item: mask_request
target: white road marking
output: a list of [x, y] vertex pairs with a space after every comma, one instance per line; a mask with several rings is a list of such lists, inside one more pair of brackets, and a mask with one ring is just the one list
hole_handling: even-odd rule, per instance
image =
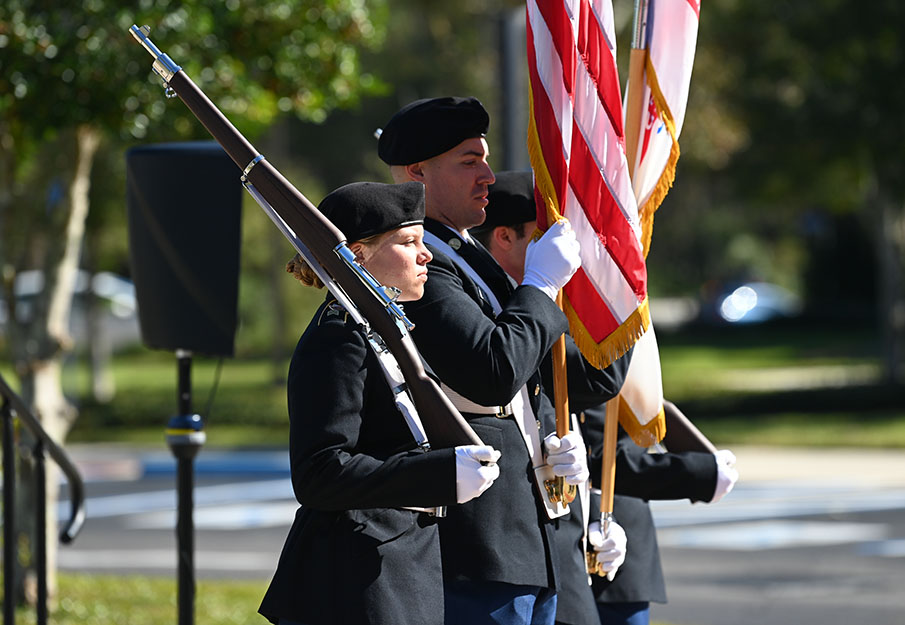
[[858, 551], [861, 555], [897, 558], [905, 558], [905, 539], [894, 539], [884, 541], [870, 542], [860, 545]]
[[[67, 548], [58, 551], [58, 561], [61, 568], [71, 570], [128, 569], [144, 570], [151, 569], [176, 569], [177, 561], [175, 549], [106, 550], [102, 549], [80, 550]], [[257, 552], [196, 551], [194, 555], [195, 568], [201, 570], [234, 571], [255, 571], [273, 569], [276, 564], [273, 554]]]
[[[247, 503], [272, 500], [294, 500], [290, 479], [282, 479], [241, 482], [211, 486], [195, 487], [193, 491], [193, 500], [196, 507], [230, 504], [242, 502]], [[152, 511], [175, 510], [177, 501], [176, 489], [167, 489], [158, 491], [94, 497], [88, 498], [85, 503], [86, 515], [88, 519], [147, 513]], [[60, 518], [67, 518], [70, 512], [68, 501], [60, 501]]]
[[774, 486], [762, 485], [751, 487], [740, 485], [714, 506], [705, 503], [689, 504], [688, 500], [672, 501], [651, 501], [651, 507], [657, 527], [661, 529], [678, 526], [748, 521], [763, 519], [903, 509], [905, 505], [905, 489], [871, 489], [847, 487], [818, 486], [804, 483], [799, 485], [778, 484]]
[[[284, 526], [288, 531], [299, 505], [294, 501], [258, 503], [252, 505], [241, 503], [195, 508], [193, 516], [195, 530], [237, 530]], [[148, 513], [138, 516], [130, 516], [126, 521], [126, 526], [130, 529], [164, 529], [176, 527], [176, 510], [168, 510]]]
[[800, 546], [814, 546], [875, 541], [885, 538], [888, 532], [885, 524], [772, 520], [747, 523], [732, 523], [716, 527], [712, 526], [672, 528], [659, 531], [657, 536], [660, 546], [748, 551], [786, 548]]

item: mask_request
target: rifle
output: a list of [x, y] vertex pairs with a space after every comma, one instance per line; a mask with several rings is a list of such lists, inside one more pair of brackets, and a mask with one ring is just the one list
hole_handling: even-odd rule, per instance
[[[148, 38], [150, 27], [132, 25], [130, 33], [154, 57], [153, 70], [163, 81], [167, 98], [179, 97], [242, 171], [241, 180], [244, 186], [314, 270], [325, 285], [355, 320], [363, 326], [372, 343], [389, 350], [398, 364], [429, 441], [435, 447], [449, 447], [482, 443], [479, 437], [425, 371], [410, 333], [414, 326], [396, 302], [399, 292], [392, 287], [384, 287], [357, 262], [346, 244], [346, 238], [329, 220], [264, 158], [181, 69]], [[417, 440], [426, 447], [428, 441]]]
[[666, 421], [666, 434], [662, 442], [668, 450], [673, 452], [692, 451], [706, 452], [716, 454], [717, 450], [713, 444], [674, 403], [664, 400], [663, 404]]

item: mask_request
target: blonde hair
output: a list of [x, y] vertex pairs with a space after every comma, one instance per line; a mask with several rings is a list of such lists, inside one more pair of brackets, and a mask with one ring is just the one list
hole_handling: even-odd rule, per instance
[[301, 256], [298, 252], [286, 265], [286, 271], [291, 274], [300, 282], [304, 285], [313, 287], [319, 289], [325, 286], [314, 271]]
[[[286, 271], [291, 274], [300, 282], [304, 285], [320, 289], [325, 286], [316, 273], [301, 256], [298, 252], [294, 257], [287, 262], [286, 267]], [[366, 249], [373, 246], [383, 237], [393, 230], [369, 236], [347, 244], [350, 248], [354, 245], [359, 244]], [[361, 263], [364, 259], [361, 254], [356, 253], [356, 259]]]

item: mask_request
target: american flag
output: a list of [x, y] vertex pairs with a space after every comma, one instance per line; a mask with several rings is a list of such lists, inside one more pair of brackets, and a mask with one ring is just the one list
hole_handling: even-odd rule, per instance
[[[616, 64], [616, 47], [612, 4], [610, 0], [527, 0], [527, 42], [530, 94], [528, 149], [535, 177], [539, 229], [564, 216], [569, 219], [581, 245], [582, 267], [564, 288], [564, 310], [569, 319], [571, 335], [587, 359], [598, 368], [606, 367], [634, 345], [650, 325], [647, 292], [647, 277], [638, 206], [631, 182], [625, 148], [622, 99]], [[665, 432], [661, 409], [651, 415], [620, 416], [620, 421], [637, 442], [660, 440]], [[657, 382], [659, 386], [659, 362], [657, 358]]]

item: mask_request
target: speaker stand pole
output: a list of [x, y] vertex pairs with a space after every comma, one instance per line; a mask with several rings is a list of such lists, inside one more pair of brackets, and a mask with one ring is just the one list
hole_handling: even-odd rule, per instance
[[191, 352], [184, 350], [176, 350], [178, 370], [178, 414], [169, 420], [166, 431], [166, 441], [177, 461], [177, 523], [178, 625], [192, 625], [194, 621], [194, 597], [195, 591], [194, 568], [193, 479], [193, 461], [206, 439], [201, 416], [192, 413], [191, 364]]

